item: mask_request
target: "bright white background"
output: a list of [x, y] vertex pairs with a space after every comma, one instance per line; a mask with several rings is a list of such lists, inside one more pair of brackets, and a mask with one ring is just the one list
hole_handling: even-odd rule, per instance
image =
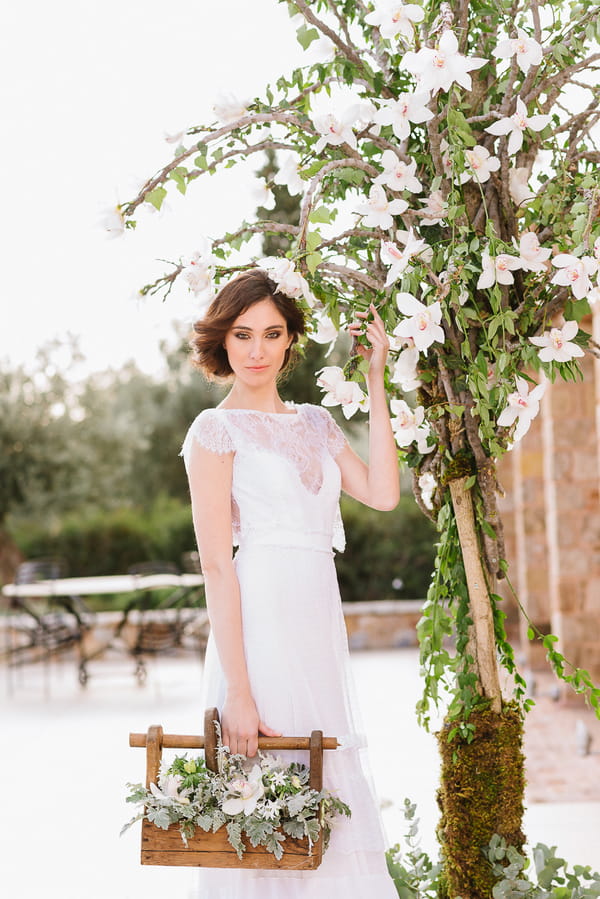
[[185, 317], [187, 300], [183, 290], [165, 307], [156, 298], [139, 303], [134, 297], [138, 288], [170, 268], [155, 260], [176, 259], [193, 251], [201, 234], [217, 236], [251, 214], [257, 204], [251, 193], [252, 175], [229, 169], [222, 178], [205, 176], [194, 184], [185, 200], [170, 190], [169, 210], [159, 216], [141, 212], [137, 232], [109, 241], [99, 226], [103, 209], [134, 196], [137, 185], [171, 158], [173, 148], [164, 141], [164, 133], [215, 120], [211, 105], [223, 90], [245, 97], [258, 96], [267, 82], [301, 63], [302, 53], [285, 6], [273, 0], [160, 0], [35, 0], [3, 4], [0, 20], [0, 151], [2, 158], [2, 278], [0, 284], [0, 357], [20, 362], [30, 359], [38, 346], [56, 335], [77, 334], [91, 369], [100, 369], [133, 358], [147, 371], [159, 364], [158, 341], [171, 333], [171, 320]]

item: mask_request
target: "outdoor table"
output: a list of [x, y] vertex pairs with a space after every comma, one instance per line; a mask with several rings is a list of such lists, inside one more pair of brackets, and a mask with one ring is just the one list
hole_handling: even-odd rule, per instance
[[[151, 573], [153, 574], [133, 574], [87, 577], [74, 577], [43, 580], [21, 584], [8, 583], [2, 587], [2, 594], [10, 600], [12, 605], [35, 618], [40, 619], [27, 604], [27, 600], [45, 599], [58, 600], [63, 608], [70, 612], [80, 621], [83, 617], [77, 604], [82, 596], [131, 593], [132, 594], [168, 588], [178, 588], [183, 594], [204, 585], [204, 577], [199, 574]], [[80, 644], [79, 681], [83, 686], [88, 681], [87, 663], [110, 648], [116, 648], [115, 641], [121, 639], [121, 633], [128, 619], [131, 606], [124, 613], [111, 638], [88, 655], [82, 649]], [[145, 681], [146, 671], [141, 650], [125, 645], [126, 651], [136, 657], [137, 665], [134, 673], [141, 684]], [[141, 628], [141, 618], [134, 622]]]

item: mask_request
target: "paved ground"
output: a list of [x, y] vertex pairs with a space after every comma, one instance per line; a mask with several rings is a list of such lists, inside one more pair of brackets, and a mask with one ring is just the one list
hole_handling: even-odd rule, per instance
[[[142, 867], [138, 864], [138, 832], [117, 836], [131, 809], [124, 805], [125, 782], [143, 779], [144, 751], [128, 747], [128, 731], [145, 731], [150, 723], [161, 723], [173, 732], [191, 733], [200, 731], [202, 711], [197, 703], [201, 664], [188, 658], [152, 662], [146, 687], [136, 686], [128, 661], [95, 663], [87, 689], [78, 686], [72, 661], [53, 664], [46, 684], [40, 668], [24, 668], [10, 690], [6, 673], [0, 669], [0, 777], [3, 814], [0, 818], [1, 876], [4, 894], [11, 899], [134, 899], [163, 899], [164, 894], [188, 899], [193, 874], [185, 869]], [[532, 844], [538, 841], [553, 845], [572, 862], [600, 867], [598, 836], [600, 829], [600, 724], [586, 710], [565, 708], [542, 696], [527, 722], [528, 784], [526, 831]], [[435, 853], [434, 831], [437, 815], [435, 801], [438, 761], [434, 738], [417, 727], [413, 709], [420, 692], [416, 650], [353, 653], [353, 667], [371, 749], [371, 763], [376, 788], [386, 807], [383, 814], [390, 842], [396, 842], [405, 830], [399, 807], [406, 795], [418, 803], [424, 847]], [[593, 734], [592, 755], [576, 755], [575, 722], [582, 718]]]

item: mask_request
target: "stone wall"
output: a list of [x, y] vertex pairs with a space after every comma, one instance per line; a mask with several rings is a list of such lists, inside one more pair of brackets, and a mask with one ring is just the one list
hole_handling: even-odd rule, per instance
[[[498, 474], [506, 492], [501, 504], [511, 576], [520, 600], [533, 622], [545, 633], [550, 631], [558, 635], [560, 651], [575, 665], [588, 669], [596, 682], [600, 682], [600, 361], [587, 355], [581, 360], [585, 382], [571, 383], [560, 380], [550, 384], [542, 401], [540, 413], [523, 440], [502, 461]], [[526, 664], [533, 668], [544, 666], [544, 651], [525, 639], [526, 623], [522, 618], [523, 650]], [[600, 309], [596, 308], [593, 318], [581, 322], [582, 329], [600, 336]]]

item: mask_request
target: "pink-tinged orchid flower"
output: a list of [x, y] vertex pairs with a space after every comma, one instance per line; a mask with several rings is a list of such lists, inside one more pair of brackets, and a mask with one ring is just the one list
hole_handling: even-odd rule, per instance
[[257, 804], [264, 794], [264, 786], [262, 780], [262, 771], [260, 765], [254, 765], [246, 778], [239, 777], [231, 781], [228, 785], [228, 791], [231, 795], [222, 802], [222, 809], [225, 814], [234, 815], [242, 812], [246, 815], [251, 815]]
[[418, 212], [424, 216], [421, 221], [421, 225], [430, 226], [443, 223], [448, 211], [448, 204], [444, 199], [441, 191], [437, 190], [432, 192], [425, 202], [423, 209]]
[[472, 70], [479, 69], [489, 61], [485, 59], [476, 57], [468, 58], [458, 52], [458, 41], [452, 30], [445, 30], [440, 38], [437, 49], [423, 47], [418, 52], [410, 51], [405, 54], [402, 61], [402, 67], [406, 69], [417, 78], [419, 89], [427, 91], [434, 95], [441, 90], [447, 92], [455, 81], [468, 91], [472, 89], [472, 79], [468, 73]]
[[539, 359], [543, 362], [567, 362], [576, 357], [584, 357], [584, 352], [581, 347], [571, 341], [577, 334], [579, 327], [577, 321], [568, 321], [560, 328], [553, 328], [545, 332], [542, 336], [529, 338], [530, 342], [541, 348], [538, 353]]
[[407, 92], [399, 94], [397, 100], [383, 100], [380, 108], [374, 115], [374, 123], [382, 125], [391, 125], [394, 133], [398, 140], [404, 140], [410, 136], [410, 123], [420, 124], [433, 118], [434, 114], [427, 106], [429, 95], [425, 92], [420, 92], [411, 93]]
[[357, 149], [357, 139], [352, 127], [355, 121], [355, 109], [346, 110], [340, 117], [333, 112], [314, 115], [313, 124], [316, 131], [321, 135], [315, 146], [315, 151], [320, 154], [327, 145], [338, 146], [347, 143], [352, 149]]
[[508, 404], [500, 414], [497, 420], [498, 425], [502, 427], [511, 427], [516, 420], [517, 424], [513, 437], [515, 443], [522, 438], [529, 428], [532, 420], [539, 413], [539, 404], [546, 388], [546, 382], [541, 383], [533, 388], [530, 393], [528, 382], [523, 378], [517, 376], [516, 381], [517, 390], [508, 396]]
[[375, 179], [375, 183], [384, 185], [394, 191], [401, 191], [406, 190], [413, 193], [421, 191], [422, 187], [421, 183], [415, 175], [416, 167], [416, 161], [412, 160], [408, 163], [404, 162], [391, 150], [384, 150], [381, 161], [384, 167], [384, 171]]
[[516, 55], [517, 63], [523, 73], [527, 73], [530, 67], [539, 65], [543, 57], [542, 47], [536, 40], [528, 36], [522, 29], [518, 28], [517, 31], [518, 37], [501, 41], [496, 47], [492, 54], [499, 58], [509, 58]]
[[551, 255], [551, 249], [542, 247], [536, 234], [531, 231], [527, 231], [521, 236], [519, 246], [519, 255], [522, 269], [526, 271], [538, 272], [547, 270], [547, 261]]
[[503, 253], [493, 258], [486, 249], [482, 254], [482, 273], [479, 278], [477, 284], [477, 289], [484, 289], [492, 287], [495, 283], [506, 285], [514, 283], [514, 278], [511, 272], [522, 268], [522, 263], [520, 258], [508, 255]]
[[529, 169], [525, 166], [513, 167], [509, 170], [509, 194], [514, 203], [518, 206], [530, 202], [535, 199], [535, 194], [529, 187], [528, 183], [530, 175]]
[[342, 368], [336, 366], [326, 366], [317, 373], [317, 384], [325, 393], [321, 401], [323, 406], [332, 406], [341, 405], [344, 416], [348, 419], [360, 409], [364, 412], [368, 411], [369, 405], [369, 398], [355, 381], [346, 381]]
[[154, 783], [150, 783], [150, 791], [155, 798], [165, 802], [172, 800], [185, 804], [189, 804], [190, 800], [186, 794], [189, 791], [178, 792], [182, 782], [182, 776], [175, 774], [164, 774], [159, 779], [159, 787]]
[[465, 151], [465, 158], [467, 166], [466, 170], [460, 175], [460, 183], [464, 183], [468, 181], [472, 178], [480, 183], [486, 182], [493, 171], [497, 171], [500, 167], [500, 160], [496, 157], [491, 155], [485, 147], [477, 145], [472, 148]]
[[394, 383], [399, 385], [402, 391], [407, 392], [414, 390], [420, 386], [421, 382], [418, 376], [417, 366], [419, 355], [419, 351], [411, 337], [403, 341], [409, 343], [407, 347], [401, 351], [394, 366], [390, 380]]
[[521, 149], [523, 142], [523, 136], [526, 129], [537, 132], [541, 131], [551, 120], [550, 115], [527, 115], [527, 109], [522, 99], [518, 98], [516, 104], [516, 111], [512, 116], [499, 119], [484, 130], [495, 136], [508, 135], [508, 155], [513, 155]]
[[419, 452], [424, 453], [430, 452], [434, 447], [427, 444], [430, 433], [429, 425], [424, 420], [425, 411], [421, 405], [412, 410], [404, 400], [393, 400], [389, 403], [392, 414], [391, 424], [397, 444], [401, 447], [405, 447], [416, 441]]
[[585, 256], [578, 258], [570, 254], [558, 254], [552, 261], [552, 265], [560, 269], [554, 276], [551, 283], [563, 286], [570, 286], [576, 299], [583, 299], [592, 289], [592, 283], [590, 279], [599, 269], [599, 262], [591, 256]]
[[393, 0], [387, 0], [387, 2], [376, 2], [374, 10], [365, 17], [366, 22], [379, 28], [382, 38], [394, 39], [400, 35], [407, 41], [411, 41], [414, 33], [413, 23], [420, 23], [424, 17], [424, 10], [416, 4], [407, 4]]
[[354, 211], [363, 216], [362, 225], [366, 227], [377, 227], [388, 230], [394, 223], [393, 216], [402, 214], [408, 207], [408, 203], [402, 199], [396, 199], [389, 201], [383, 187], [379, 184], [373, 184], [370, 190], [368, 201], [359, 204]]
[[428, 306], [421, 302], [411, 294], [404, 292], [399, 292], [396, 298], [397, 306], [400, 312], [407, 317], [397, 325], [393, 332], [394, 337], [411, 338], [414, 342], [415, 347], [421, 352], [425, 351], [435, 342], [444, 343], [445, 335], [440, 323], [442, 314], [440, 302], [437, 301]]
[[432, 250], [424, 240], [415, 238], [411, 227], [408, 232], [397, 231], [399, 238], [406, 244], [402, 250], [392, 241], [383, 241], [381, 247], [380, 254], [382, 262], [390, 267], [385, 284], [386, 288], [391, 286], [407, 268], [412, 257]]

